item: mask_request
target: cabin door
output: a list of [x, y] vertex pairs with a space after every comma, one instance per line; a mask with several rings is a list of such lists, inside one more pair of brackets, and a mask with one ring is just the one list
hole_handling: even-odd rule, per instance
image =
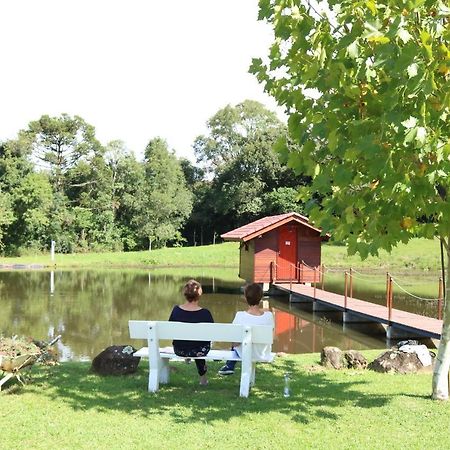
[[277, 280], [285, 280], [296, 279], [297, 245], [297, 227], [289, 225], [286, 225], [279, 228], [278, 250], [277, 263], [277, 272], [276, 276]]

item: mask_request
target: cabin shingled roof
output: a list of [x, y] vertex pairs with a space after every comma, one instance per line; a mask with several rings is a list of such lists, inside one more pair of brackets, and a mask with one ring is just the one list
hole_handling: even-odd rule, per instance
[[231, 241], [246, 241], [251, 239], [256, 234], [262, 234], [276, 227], [277, 223], [283, 224], [292, 220], [291, 219], [308, 227], [321, 234], [321, 230], [312, 226], [309, 222], [308, 218], [297, 213], [292, 212], [283, 214], [265, 217], [240, 227], [223, 234], [221, 236], [224, 240]]

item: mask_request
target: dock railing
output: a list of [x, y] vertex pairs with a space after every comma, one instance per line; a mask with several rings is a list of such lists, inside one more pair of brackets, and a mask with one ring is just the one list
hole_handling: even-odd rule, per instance
[[[293, 283], [298, 283], [311, 282], [315, 286], [319, 283], [321, 283], [322, 290], [324, 286], [324, 277], [325, 269], [323, 265], [314, 267], [307, 264], [303, 261], [299, 261], [297, 264], [289, 263], [289, 276], [287, 277], [279, 278], [279, 265], [274, 261], [270, 261], [270, 282], [275, 283], [278, 281], [288, 281], [291, 288]], [[309, 270], [310, 274], [308, 274], [305, 269]]]
[[[339, 270], [330, 270], [324, 265], [314, 267], [307, 264], [302, 260], [296, 265], [291, 263], [289, 271], [289, 280], [282, 281], [289, 281], [290, 290], [292, 291], [292, 283], [297, 283], [312, 282], [314, 290], [313, 296], [316, 300], [316, 294], [317, 284], [321, 283], [321, 289], [325, 291], [325, 274], [327, 271], [332, 272], [342, 272]], [[438, 294], [438, 298], [424, 298], [411, 293], [402, 286], [391, 273], [386, 272], [386, 290], [385, 295], [388, 312], [388, 321], [391, 322], [393, 318], [394, 302], [394, 285], [406, 295], [414, 298], [418, 300], [426, 301], [437, 302], [437, 318], [442, 321], [442, 314], [445, 301], [445, 296], [443, 278], [439, 277]], [[354, 279], [358, 279], [365, 280], [370, 279], [350, 266], [349, 270], [343, 271], [344, 275], [344, 310], [347, 311], [348, 301], [353, 298]], [[272, 261], [270, 267], [272, 282], [277, 282], [277, 263]], [[305, 269], [313, 273], [312, 279], [305, 276]]]
[[[443, 282], [442, 276], [439, 279], [438, 294], [438, 298], [424, 298], [411, 293], [402, 286], [391, 273], [387, 272], [386, 275], [386, 289], [385, 294], [386, 302], [386, 306], [388, 310], [388, 320], [392, 321], [394, 306], [394, 284], [406, 295], [414, 298], [418, 300], [426, 301], [437, 302], [437, 318], [442, 321], [442, 313], [445, 300]], [[352, 299], [353, 295], [354, 277], [363, 280], [367, 279], [359, 276], [360, 275], [364, 275], [352, 268], [348, 271], [344, 271], [344, 310], [347, 310], [348, 299]], [[355, 273], [359, 274], [355, 277]]]

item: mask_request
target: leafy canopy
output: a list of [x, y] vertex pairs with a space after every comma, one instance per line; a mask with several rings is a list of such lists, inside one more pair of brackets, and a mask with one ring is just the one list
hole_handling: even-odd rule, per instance
[[192, 195], [186, 185], [186, 181], [180, 164], [173, 151], [169, 150], [167, 143], [164, 139], [158, 137], [149, 141], [145, 151], [145, 186], [138, 199], [140, 210], [133, 221], [139, 226], [141, 237], [149, 239], [149, 249], [151, 249], [154, 241], [156, 246], [165, 246], [168, 241], [181, 241], [180, 229], [192, 211]]
[[280, 141], [278, 148], [289, 167], [312, 176], [312, 184], [301, 189], [311, 219], [326, 231], [332, 231], [335, 238], [348, 243], [350, 253], [358, 252], [364, 257], [383, 248], [389, 250], [400, 241], [406, 242], [412, 235], [449, 237], [450, 228], [450, 125], [450, 15], [449, 2], [425, 0], [395, 0], [382, 2], [374, 0], [329, 0], [329, 11], [299, 0], [260, 0], [260, 19], [271, 23], [276, 36], [267, 63], [255, 58], [250, 70], [287, 111], [289, 132], [299, 147], [292, 151]]

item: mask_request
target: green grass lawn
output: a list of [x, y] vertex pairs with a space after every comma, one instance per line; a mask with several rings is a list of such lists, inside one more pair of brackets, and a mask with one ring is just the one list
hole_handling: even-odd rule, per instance
[[[23, 388], [17, 386], [0, 393], [0, 447], [11, 449], [27, 448], [40, 449], [56, 448], [69, 449], [196, 449], [201, 448], [228, 449], [344, 449], [442, 449], [450, 447], [450, 402], [441, 403], [430, 400], [431, 374], [400, 375], [380, 374], [369, 371], [326, 371], [317, 366], [319, 355], [311, 354], [279, 358], [273, 365], [259, 365], [255, 385], [248, 399], [239, 398], [239, 373], [224, 379], [215, 374], [221, 363], [210, 363], [210, 385], [200, 388], [194, 365], [173, 364], [171, 384], [163, 387], [156, 395], [146, 392], [148, 372], [142, 361], [137, 374], [125, 377], [99, 377], [89, 372], [89, 363], [64, 363], [54, 368], [32, 368], [32, 382]], [[283, 374], [287, 371], [292, 375], [292, 394], [290, 398], [283, 398]], [[380, 351], [366, 351], [365, 355], [372, 360]]]
[[55, 265], [61, 268], [112, 267], [133, 267], [137, 268], [148, 267], [178, 267], [195, 266], [215, 268], [226, 267], [237, 268], [239, 261], [239, 249], [237, 243], [224, 243], [224, 244], [190, 247], [163, 248], [150, 251], [128, 252], [93, 253], [61, 254], [55, 254], [55, 263], [51, 262], [49, 254], [32, 255], [20, 257], [0, 257], [0, 264], [41, 264], [47, 266]]
[[413, 239], [407, 244], [400, 244], [394, 248], [390, 254], [385, 251], [380, 250], [378, 257], [369, 256], [366, 260], [362, 260], [358, 255], [348, 256], [346, 247], [327, 244], [322, 245], [322, 260], [327, 266], [335, 268], [347, 268], [352, 267], [361, 269], [380, 270], [386, 271], [387, 270], [408, 271], [415, 270], [428, 272], [440, 270], [440, 245], [438, 240], [424, 239]]
[[[239, 263], [239, 244], [232, 242], [214, 245], [190, 247], [164, 248], [150, 251], [130, 252], [93, 253], [65, 254], [57, 254], [53, 265], [48, 254], [32, 255], [21, 257], [0, 257], [0, 265], [17, 264], [37, 264], [49, 267], [55, 265], [59, 268], [139, 268], [160, 267], [165, 268], [198, 267], [208, 268], [211, 273], [215, 273], [219, 268], [226, 268], [237, 272]], [[401, 244], [393, 250], [391, 254], [381, 251], [379, 257], [370, 257], [363, 261], [359, 256], [347, 256], [346, 247], [328, 244], [324, 244], [322, 248], [322, 261], [327, 267], [346, 269], [350, 267], [369, 270], [389, 271], [438, 271], [440, 267], [440, 255], [439, 242], [435, 240], [413, 239], [407, 245]]]

